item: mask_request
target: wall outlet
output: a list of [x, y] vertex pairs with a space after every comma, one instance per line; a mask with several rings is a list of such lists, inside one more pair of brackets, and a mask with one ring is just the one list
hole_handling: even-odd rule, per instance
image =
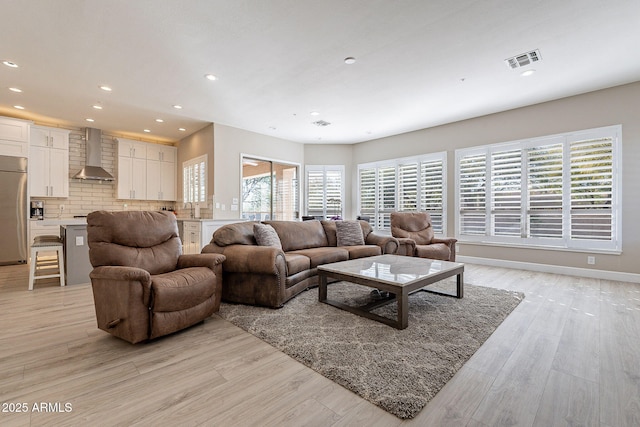
[[588, 256], [587, 259], [587, 264], [591, 265], [595, 265], [596, 261], [596, 260], [595, 256]]
[[59, 204], [59, 208], [60, 212], [64, 212], [65, 208], [65, 205], [61, 204], [60, 206]]

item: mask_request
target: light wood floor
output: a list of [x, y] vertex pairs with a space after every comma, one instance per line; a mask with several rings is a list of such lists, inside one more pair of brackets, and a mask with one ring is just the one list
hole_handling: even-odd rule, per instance
[[[91, 289], [87, 284], [60, 288], [55, 280], [37, 282], [34, 292], [27, 291], [28, 266], [0, 266], [0, 405], [0, 426], [98, 426], [102, 425], [197, 426], [401, 426], [587, 426], [616, 427], [640, 425], [640, 285], [634, 284], [472, 265], [467, 264], [464, 280], [468, 283], [525, 291], [526, 298], [469, 361], [414, 420], [401, 421], [295, 361], [256, 338], [216, 316], [186, 331], [146, 344], [130, 345], [96, 329]], [[71, 404], [71, 412], [35, 412], [32, 405], [42, 403]], [[6, 413], [14, 403], [27, 403], [27, 413]]]

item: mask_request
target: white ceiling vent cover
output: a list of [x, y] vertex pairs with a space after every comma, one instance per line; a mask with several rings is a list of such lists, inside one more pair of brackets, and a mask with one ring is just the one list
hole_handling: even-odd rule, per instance
[[541, 60], [541, 58], [539, 50], [535, 50], [530, 52], [529, 52], [512, 57], [505, 60], [506, 64], [512, 69], [516, 69], [530, 64]]
[[319, 120], [311, 123], [313, 124], [320, 127], [324, 127], [329, 125], [332, 123], [323, 120]]

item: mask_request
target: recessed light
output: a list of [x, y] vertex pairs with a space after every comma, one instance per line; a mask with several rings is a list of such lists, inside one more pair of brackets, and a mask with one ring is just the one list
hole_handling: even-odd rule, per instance
[[206, 74], [204, 77], [209, 80], [214, 81], [218, 79], [215, 75], [211, 74]]
[[112, 88], [108, 86], [104, 85], [102, 85], [98, 87], [100, 88], [100, 89], [104, 91], [111, 92], [112, 90]]
[[101, 110], [104, 108], [100, 105], [96, 104], [97, 105], [93, 105], [92, 108], [99, 110]]
[[158, 118], [154, 120], [159, 123], [163, 123], [165, 121], [162, 119]]
[[13, 92], [20, 93], [22, 92], [22, 90], [18, 88], [14, 87], [10, 87], [9, 90]]
[[183, 107], [181, 105], [175, 104], [177, 105], [173, 105], [173, 108], [178, 109], [182, 109]]
[[86, 118], [85, 120], [88, 122], [94, 122], [95, 120], [91, 118]]
[[25, 108], [25, 107], [20, 105], [14, 105], [14, 108], [22, 110], [26, 109]]
[[182, 132], [186, 131], [186, 129], [184, 128], [179, 128], [178, 130]]
[[18, 65], [12, 61], [4, 60], [2, 63], [7, 66], [13, 68], [18, 68]]
[[317, 116], [321, 114], [317, 111], [312, 111], [310, 114], [310, 115], [315, 116]]
[[521, 76], [525, 77], [530, 76], [535, 73], [536, 70], [532, 69], [530, 69], [521, 73]]
[[144, 129], [143, 131], [147, 133], [150, 133], [152, 131], [148, 129]]
[[348, 57], [344, 59], [345, 64], [346, 64], [350, 65], [355, 63], [356, 61], [357, 60], [353, 57]]

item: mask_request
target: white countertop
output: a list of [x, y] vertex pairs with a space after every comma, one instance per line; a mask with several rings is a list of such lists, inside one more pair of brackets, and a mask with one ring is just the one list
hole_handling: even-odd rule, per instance
[[54, 219], [34, 220], [30, 220], [31, 225], [34, 226], [40, 225], [45, 226], [49, 226], [72, 225], [86, 225], [87, 223], [86, 218], [61, 218], [59, 219]]

